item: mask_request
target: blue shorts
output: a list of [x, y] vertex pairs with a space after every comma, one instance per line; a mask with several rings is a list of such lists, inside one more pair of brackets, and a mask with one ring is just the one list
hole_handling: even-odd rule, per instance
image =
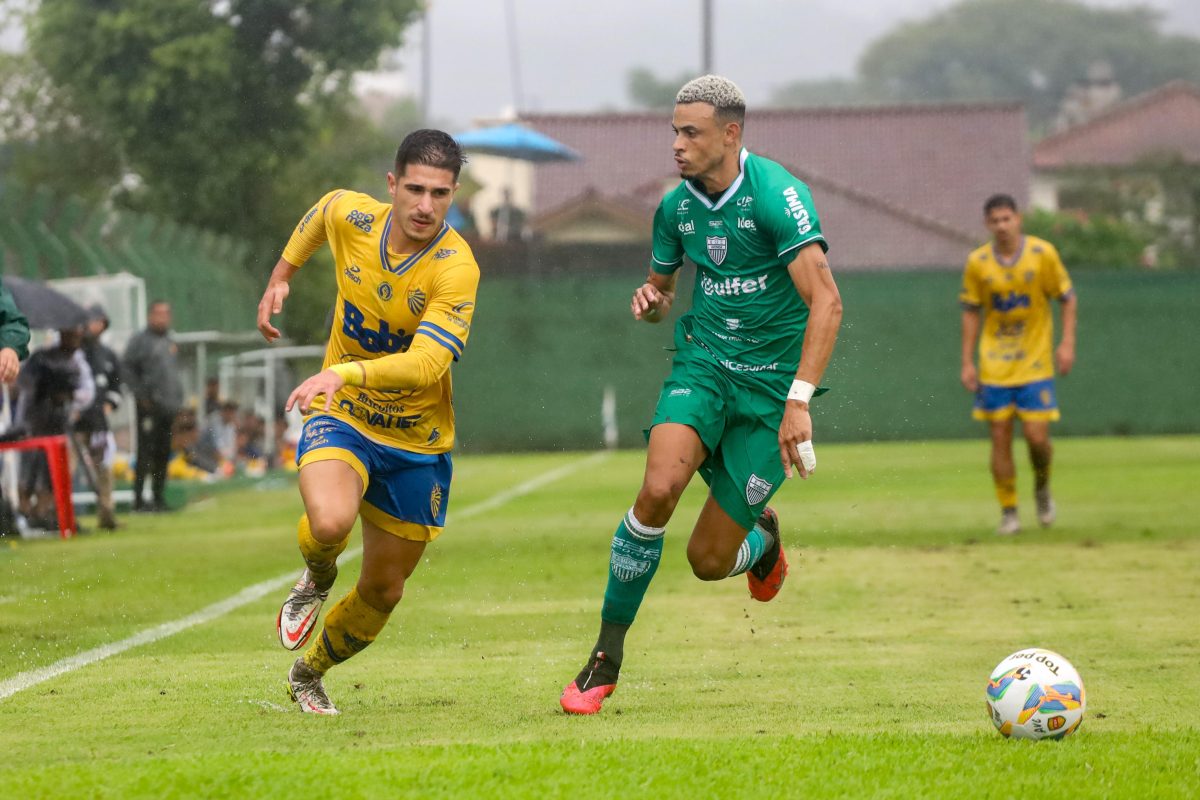
[[364, 519], [389, 532], [406, 539], [430, 541], [440, 534], [445, 523], [452, 472], [451, 453], [425, 454], [382, 445], [370, 439], [346, 422], [331, 416], [317, 415], [305, 421], [297, 450], [297, 463], [300, 467], [320, 461], [337, 460], [349, 464], [359, 475], [365, 488], [359, 512]]
[[973, 417], [980, 420], [999, 421], [1010, 419], [1015, 415], [1023, 421], [1056, 421], [1061, 418], [1056, 400], [1054, 378], [1013, 386], [999, 386], [982, 384], [976, 393]]

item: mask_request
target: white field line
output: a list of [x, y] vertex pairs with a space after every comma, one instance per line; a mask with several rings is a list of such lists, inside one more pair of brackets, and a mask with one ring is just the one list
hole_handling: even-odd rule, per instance
[[[153, 643], [195, 626], [209, 622], [295, 582], [297, 572], [293, 571], [247, 587], [231, 596], [184, 617], [143, 630], [124, 639], [99, 646], [60, 660], [45, 667], [20, 673], [0, 682], [0, 702], [19, 692], [49, 680], [142, 645]], [[454, 515], [454, 519], [465, 519], [491, 510], [604, 459], [610, 454], [606, 451], [600, 451], [584, 458], [549, 471], [467, 507]], [[338, 563], [343, 563], [361, 555], [361, 546], [343, 552]]]

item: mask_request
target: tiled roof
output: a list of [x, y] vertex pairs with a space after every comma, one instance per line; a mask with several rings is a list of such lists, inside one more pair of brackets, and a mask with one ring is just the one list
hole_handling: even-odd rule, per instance
[[1147, 156], [1170, 153], [1180, 155], [1189, 163], [1200, 163], [1200, 88], [1185, 81], [1175, 81], [1117, 104], [1092, 119], [1041, 140], [1034, 148], [1034, 168], [1050, 170], [1075, 166], [1128, 166]]
[[[1028, 197], [1029, 162], [1024, 111], [1015, 103], [752, 111], [748, 113], [744, 141], [751, 151], [795, 167], [798, 174], [817, 175], [836, 182], [847, 198], [872, 199], [877, 213], [901, 209], [964, 236], [983, 235], [980, 222], [982, 201], [995, 192], [1008, 192], [1022, 202]], [[667, 113], [602, 113], [598, 114], [527, 114], [522, 121], [581, 152], [584, 161], [541, 165], [535, 169], [534, 214], [549, 211], [590, 188], [604, 195], [637, 195], [650, 181], [673, 174], [670, 119]], [[831, 219], [834, 209], [822, 206], [817, 205], [826, 224], [838, 225], [850, 236], [876, 236], [860, 221]]]

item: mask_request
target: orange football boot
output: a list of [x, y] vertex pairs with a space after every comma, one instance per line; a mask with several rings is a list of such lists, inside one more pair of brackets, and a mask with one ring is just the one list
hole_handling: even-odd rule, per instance
[[[597, 652], [593, 663], [586, 676], [581, 675], [565, 687], [560, 697], [560, 704], [564, 711], [570, 714], [589, 715], [598, 713], [601, 709], [603, 701], [616, 690], [616, 673], [604, 652]], [[580, 677], [584, 686], [580, 689]]]
[[772, 547], [766, 551], [760, 560], [746, 572], [750, 594], [756, 601], [767, 602], [773, 599], [779, 592], [788, 574], [788, 563], [781, 544], [778, 516], [772, 508], [766, 507], [758, 519], [758, 525], [772, 535], [774, 541]]

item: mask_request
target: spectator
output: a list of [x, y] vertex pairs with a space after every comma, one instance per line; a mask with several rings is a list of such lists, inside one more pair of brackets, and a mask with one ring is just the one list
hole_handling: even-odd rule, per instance
[[219, 378], [213, 376], [206, 378], [204, 400], [204, 412], [206, 420], [219, 411], [221, 403], [220, 396], [220, 385]]
[[[30, 436], [65, 435], [82, 412], [94, 402], [95, 390], [90, 369], [80, 350], [83, 334], [82, 327], [59, 330], [59, 342], [38, 350], [31, 355], [20, 375], [18, 383], [20, 394], [17, 407], [17, 425], [24, 434]], [[57, 527], [53, 511], [53, 492], [45, 453], [39, 449], [23, 454], [19, 487], [19, 505], [21, 512], [33, 526], [50, 529]]]
[[511, 189], [505, 188], [503, 192], [503, 202], [491, 210], [490, 215], [492, 226], [492, 237], [495, 242], [513, 242], [522, 241], [525, 237], [525, 227], [526, 213], [512, 202]]
[[83, 410], [75, 426], [80, 452], [93, 483], [97, 498], [98, 526], [103, 529], [112, 530], [117, 528], [112, 495], [113, 480], [111, 466], [112, 439], [107, 416], [120, 405], [122, 398], [121, 364], [116, 354], [99, 340], [109, 325], [109, 319], [103, 307], [98, 304], [88, 308], [89, 318], [84, 330], [81, 351], [90, 369], [95, 386], [95, 395], [92, 403]]
[[0, 284], [0, 382], [8, 383], [16, 379], [19, 371], [19, 362], [29, 355], [28, 346], [30, 335], [28, 323], [24, 315], [17, 307], [10, 292]]
[[[125, 371], [137, 403], [138, 432], [134, 487], [134, 511], [161, 511], [167, 509], [164, 497], [171, 446], [172, 422], [182, 406], [183, 391], [177, 359], [178, 348], [170, 336], [172, 314], [169, 302], [157, 299], [149, 307], [147, 328], [131, 338], [125, 353]], [[143, 491], [147, 475], [151, 480], [152, 500], [149, 506], [145, 505]]]
[[197, 443], [191, 460], [198, 466], [210, 472], [219, 472], [227, 477], [235, 472], [238, 446], [238, 404], [230, 399], [219, 403], [218, 412], [209, 415], [204, 430]]

